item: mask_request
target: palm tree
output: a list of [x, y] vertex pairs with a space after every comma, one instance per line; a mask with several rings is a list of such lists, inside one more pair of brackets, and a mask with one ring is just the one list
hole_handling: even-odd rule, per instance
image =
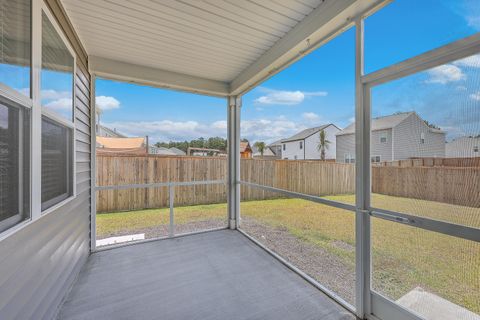
[[261, 154], [262, 158], [263, 156], [263, 154], [266, 146], [264, 142], [258, 141], [254, 143], [254, 145]]
[[321, 130], [319, 133], [319, 142], [317, 148], [320, 153], [321, 160], [325, 161], [325, 152], [329, 147], [330, 141], [326, 139], [326, 135], [324, 130]]

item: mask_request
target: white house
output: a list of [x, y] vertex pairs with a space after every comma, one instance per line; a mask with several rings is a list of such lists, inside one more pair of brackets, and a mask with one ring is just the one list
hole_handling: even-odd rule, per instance
[[[414, 112], [405, 112], [371, 119], [371, 162], [378, 162], [409, 159], [409, 158], [434, 157], [445, 157], [445, 132], [439, 129], [428, 126], [424, 120]], [[336, 135], [336, 156], [337, 162], [351, 163], [355, 163], [355, 124], [352, 123]]]
[[460, 137], [451, 141], [446, 143], [446, 158], [463, 158], [480, 157], [480, 150], [479, 152], [480, 144], [480, 136], [475, 137], [467, 136], [463, 136], [465, 137]]
[[255, 145], [253, 145], [252, 148], [253, 155], [251, 155], [255, 158], [262, 158], [275, 159], [276, 157], [275, 153], [274, 153], [270, 147], [271, 146], [265, 146], [263, 153], [263, 154], [261, 153]]
[[329, 142], [325, 154], [325, 160], [330, 160], [335, 159], [336, 153], [336, 149], [335, 134], [342, 130], [333, 124], [326, 124], [317, 127], [306, 129], [286, 139], [282, 139], [282, 159], [288, 159], [292, 160], [303, 159], [307, 160], [310, 159], [320, 159], [320, 152], [318, 148], [320, 140], [320, 133], [323, 129]]

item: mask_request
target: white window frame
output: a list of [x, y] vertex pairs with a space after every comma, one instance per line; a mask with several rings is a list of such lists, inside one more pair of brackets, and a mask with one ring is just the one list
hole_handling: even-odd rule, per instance
[[[0, 82], [0, 96], [30, 110], [30, 186], [22, 186], [30, 189], [30, 210], [28, 218], [0, 233], [0, 241], [5, 239], [38, 220], [61, 207], [76, 198], [77, 193], [76, 186], [76, 109], [75, 105], [76, 93], [76, 67], [77, 58], [75, 52], [69, 42], [47, 5], [43, 0], [32, 0], [31, 5], [31, 55], [30, 96], [26, 96], [4, 84]], [[41, 101], [41, 87], [42, 49], [42, 12], [46, 15], [72, 56], [74, 61], [72, 91], [72, 119], [69, 121], [56, 115], [49, 111], [42, 108]], [[42, 212], [41, 207], [42, 203], [41, 198], [41, 161], [34, 161], [31, 159], [41, 159], [41, 147], [42, 137], [41, 133], [42, 117], [44, 116], [71, 130], [71, 137], [72, 161], [71, 165], [72, 195], [66, 199], [48, 208]]]
[[299, 141], [299, 147], [301, 151], [303, 148], [303, 141]]
[[[383, 144], [388, 143], [388, 137], [386, 133], [381, 133], [380, 136], [380, 143]], [[381, 141], [384, 139], [386, 141]]]
[[[379, 155], [371, 155], [371, 159], [371, 163], [380, 163], [381, 161], [381, 156]], [[373, 159], [377, 160], [376, 159], [378, 156], [379, 161], [373, 161], [372, 160]]]
[[[29, 165], [30, 177], [30, 183], [24, 186], [22, 181], [19, 186], [19, 192], [23, 192], [24, 188], [29, 188], [30, 202], [28, 216], [27, 218], [22, 220], [20, 216], [17, 214], [0, 222], [0, 225], [4, 225], [8, 224], [7, 221], [13, 221], [17, 220], [16, 223], [7, 229], [0, 232], [0, 241], [8, 237], [32, 222], [34, 215], [32, 199], [32, 178], [33, 174], [32, 170], [33, 166], [32, 156], [33, 134], [33, 112], [34, 108], [33, 89], [34, 78], [33, 73], [33, 40], [34, 36], [32, 31], [30, 35], [31, 46], [30, 65], [30, 94], [27, 96], [23, 94], [11, 87], [5, 84], [0, 82], [0, 95], [2, 99], [8, 101], [15, 107], [24, 108], [29, 111], [30, 117], [30, 139], [29, 143], [30, 153]], [[33, 13], [30, 18], [30, 24], [31, 30], [33, 30]], [[31, 7], [32, 13], [34, 6], [33, 1], [32, 2]], [[23, 162], [20, 153], [19, 162]], [[25, 214], [25, 212], [20, 211], [19, 214]]]
[[[40, 123], [40, 129], [41, 127], [42, 119], [45, 117], [72, 131], [70, 139], [72, 155], [70, 161], [73, 163], [69, 163], [71, 170], [71, 186], [72, 194], [59, 202], [43, 210], [41, 208], [42, 204], [41, 199], [41, 181], [40, 184], [40, 208], [42, 216], [54, 211], [76, 198], [77, 194], [76, 185], [76, 128], [75, 124], [76, 118], [76, 109], [75, 105], [76, 91], [76, 67], [77, 57], [67, 38], [64, 34], [50, 10], [43, 0], [39, 15], [40, 25], [40, 38], [41, 40], [42, 20], [42, 14], [44, 13], [52, 25], [73, 58], [72, 89], [72, 119], [70, 121], [50, 111], [42, 106], [41, 101], [41, 91], [36, 92], [39, 95], [38, 100], [38, 106], [41, 110]], [[42, 54], [40, 41], [40, 73], [38, 79], [38, 89], [41, 90], [41, 75], [42, 69], [41, 62]], [[42, 154], [41, 149], [38, 157], [33, 156], [38, 159], [41, 159]], [[40, 130], [40, 147], [41, 145], [41, 129]], [[40, 167], [40, 182], [41, 180], [41, 165]]]
[[[344, 154], [344, 163], [354, 164], [355, 162], [355, 155], [349, 154], [351, 153], [348, 153]], [[352, 161], [353, 159], [353, 163]]]
[[480, 152], [479, 151], [479, 146], [474, 146], [473, 148], [473, 152], [476, 153]]
[[421, 132], [420, 137], [420, 144], [425, 144], [425, 133], [423, 132]]
[[[21, 165], [19, 167], [19, 181], [18, 192], [20, 196], [19, 199], [19, 211], [12, 216], [6, 219], [0, 221], [0, 227], [7, 225], [12, 225], [0, 233], [0, 239], [3, 239], [4, 235], [8, 235], [22, 225], [31, 221], [32, 217], [31, 199], [29, 199], [29, 213], [24, 213], [24, 199], [23, 195], [25, 188], [30, 188], [30, 185], [24, 185], [23, 176], [24, 164], [23, 157], [23, 113], [20, 113], [19, 143], [21, 143], [22, 148], [19, 148], [19, 156], [18, 161]], [[30, 115], [30, 131], [31, 133], [32, 104], [32, 100], [14, 89], [0, 83], [0, 103], [6, 105], [9, 107], [20, 109], [24, 109], [28, 111]], [[29, 163], [30, 178], [31, 180], [31, 171], [32, 159], [30, 155]], [[30, 138], [28, 148], [31, 149], [32, 142]], [[24, 214], [28, 216], [27, 218], [23, 219]], [[6, 100], [8, 102], [2, 102], [2, 100]], [[31, 197], [31, 189], [29, 193]]]

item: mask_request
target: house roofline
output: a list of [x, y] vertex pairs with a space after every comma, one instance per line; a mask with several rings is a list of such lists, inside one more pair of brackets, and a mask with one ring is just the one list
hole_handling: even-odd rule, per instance
[[308, 138], [322, 130], [323, 130], [329, 127], [329, 126], [333, 126], [337, 128], [338, 130], [342, 130], [339, 127], [332, 123], [328, 124], [323, 127], [322, 128], [315, 131], [311, 134], [303, 138], [297, 139], [292, 139], [290, 140], [289, 138], [282, 140], [281, 139], [281, 143], [291, 142], [300, 141], [304, 141]]

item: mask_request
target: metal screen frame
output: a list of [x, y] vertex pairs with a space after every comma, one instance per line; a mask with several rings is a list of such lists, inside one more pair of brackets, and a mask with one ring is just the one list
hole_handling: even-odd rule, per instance
[[[357, 163], [357, 178], [363, 177], [362, 196], [364, 196], [362, 211], [359, 207], [361, 223], [362, 241], [363, 241], [360, 264], [364, 274], [362, 288], [357, 288], [364, 293], [362, 297], [364, 312], [356, 315], [370, 319], [417, 320], [423, 319], [411, 311], [374, 291], [371, 285], [371, 271], [370, 216], [393, 222], [399, 223], [426, 230], [476, 242], [480, 242], [480, 230], [475, 228], [394, 211], [374, 207], [370, 205], [371, 189], [370, 182], [371, 178], [370, 169], [370, 144], [371, 90], [376, 86], [419, 73], [444, 64], [480, 53], [480, 33], [477, 34], [458, 40], [441, 47], [416, 56], [412, 58], [365, 75], [361, 75], [357, 95], [357, 116], [363, 117], [362, 121], [358, 118], [356, 124], [361, 126], [356, 130], [357, 142], [357, 149], [360, 142], [363, 153], [358, 159], [363, 164]], [[363, 30], [360, 30], [357, 40], [357, 46], [363, 47]]]

